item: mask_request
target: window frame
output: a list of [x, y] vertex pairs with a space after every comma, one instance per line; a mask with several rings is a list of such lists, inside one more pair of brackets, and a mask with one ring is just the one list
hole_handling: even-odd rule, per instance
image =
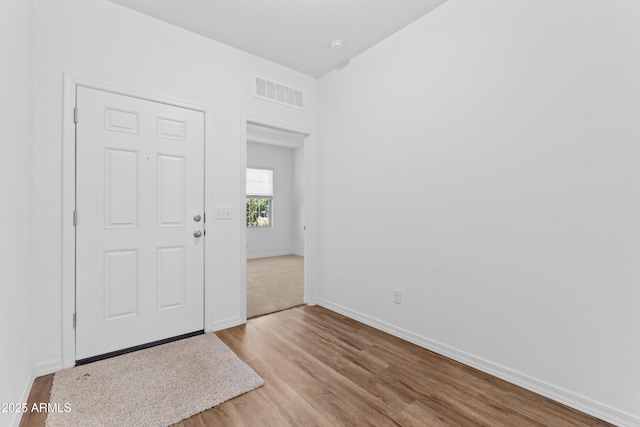
[[[274, 176], [274, 170], [270, 168], [258, 167], [247, 167], [246, 172], [248, 175], [248, 170], [252, 169], [254, 170], [269, 171], [271, 174], [271, 195], [261, 195], [251, 194], [247, 192], [246, 197], [245, 222], [246, 228], [257, 229], [262, 229], [273, 228], [273, 210]], [[248, 225], [250, 212], [248, 208], [248, 204], [249, 200], [267, 200], [268, 225]], [[247, 186], [248, 184], [248, 177], [247, 179]]]

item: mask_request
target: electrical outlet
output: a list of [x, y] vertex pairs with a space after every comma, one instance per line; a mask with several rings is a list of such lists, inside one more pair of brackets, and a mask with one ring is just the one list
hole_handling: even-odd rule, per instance
[[402, 291], [397, 289], [394, 289], [394, 297], [393, 302], [396, 304], [401, 305], [402, 303]]

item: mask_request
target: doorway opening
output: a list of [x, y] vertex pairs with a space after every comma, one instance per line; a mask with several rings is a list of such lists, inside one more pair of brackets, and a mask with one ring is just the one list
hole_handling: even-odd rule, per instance
[[306, 202], [305, 185], [305, 134], [257, 123], [247, 122], [246, 127], [246, 208], [246, 301], [247, 319], [305, 304], [305, 234], [306, 230], [305, 211]]

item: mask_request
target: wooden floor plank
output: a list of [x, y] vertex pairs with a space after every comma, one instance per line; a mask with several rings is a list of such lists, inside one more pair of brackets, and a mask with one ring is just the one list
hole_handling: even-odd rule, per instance
[[[176, 424], [181, 427], [226, 426], [395, 426], [555, 426], [578, 427], [611, 425], [504, 381], [322, 308], [302, 306], [252, 319], [245, 325], [218, 332], [218, 336], [265, 380], [264, 386]], [[27, 405], [48, 401], [53, 375], [36, 379]], [[44, 427], [46, 413], [26, 413], [20, 425], [26, 427]]]
[[45, 412], [32, 412], [31, 410], [34, 404], [49, 403], [50, 392], [53, 381], [53, 374], [36, 378], [30, 392], [27, 404], [29, 411], [23, 414], [20, 423], [20, 427], [37, 426], [44, 426], [45, 424], [47, 413]]

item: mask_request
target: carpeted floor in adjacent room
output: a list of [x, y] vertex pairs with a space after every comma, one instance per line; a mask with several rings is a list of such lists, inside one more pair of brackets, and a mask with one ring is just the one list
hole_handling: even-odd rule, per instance
[[304, 257], [295, 255], [280, 256], [247, 260], [247, 317], [249, 318], [286, 309], [292, 307], [303, 304], [304, 292]]

